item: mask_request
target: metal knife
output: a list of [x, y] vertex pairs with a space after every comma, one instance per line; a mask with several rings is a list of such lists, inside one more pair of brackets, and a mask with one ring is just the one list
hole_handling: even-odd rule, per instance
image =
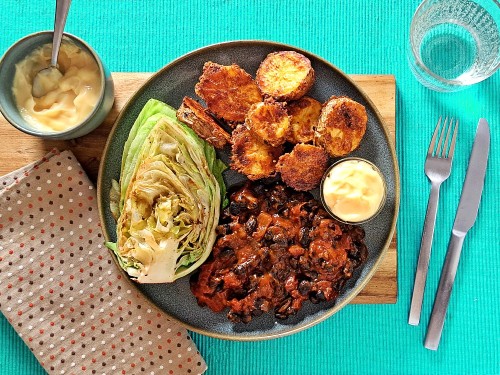
[[425, 341], [425, 348], [433, 350], [437, 350], [440, 340], [446, 313], [461, 253], [462, 247], [466, 234], [472, 227], [476, 220], [483, 188], [490, 145], [490, 132], [488, 124], [482, 117], [479, 121], [466, 175], [449, 243], [446, 257], [442, 271], [438, 288], [433, 307]]

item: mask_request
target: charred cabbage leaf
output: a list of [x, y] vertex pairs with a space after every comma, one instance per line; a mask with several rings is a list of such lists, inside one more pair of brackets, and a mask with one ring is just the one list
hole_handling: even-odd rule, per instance
[[216, 237], [215, 229], [218, 223], [221, 205], [221, 197], [226, 197], [222, 173], [227, 167], [217, 157], [213, 147], [201, 139], [188, 127], [176, 119], [174, 109], [162, 102], [152, 99], [144, 107], [130, 131], [124, 150], [119, 184], [114, 181], [111, 196], [111, 207], [117, 218], [117, 243], [109, 243], [108, 247], [114, 251], [122, 268], [135, 280], [142, 283], [154, 283], [171, 282], [191, 272], [202, 264], [210, 253]]

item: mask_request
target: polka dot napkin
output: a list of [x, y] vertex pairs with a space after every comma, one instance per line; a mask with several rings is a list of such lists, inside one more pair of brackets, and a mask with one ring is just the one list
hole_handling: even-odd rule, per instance
[[159, 310], [142, 297], [118, 269], [103, 242], [97, 210], [95, 189], [72, 153], [54, 151], [39, 161], [0, 178], [0, 309], [48, 373], [56, 374], [202, 374], [206, 369], [206, 365], [185, 329], [169, 319]]

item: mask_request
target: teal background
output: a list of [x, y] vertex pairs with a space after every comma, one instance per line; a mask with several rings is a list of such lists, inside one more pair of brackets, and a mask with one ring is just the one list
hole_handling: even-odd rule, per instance
[[[399, 297], [396, 305], [350, 305], [332, 317], [308, 330], [285, 338], [261, 342], [230, 342], [192, 334], [209, 367], [208, 374], [500, 374], [500, 286], [498, 272], [500, 268], [499, 209], [499, 180], [500, 74], [458, 93], [446, 94], [433, 92], [423, 87], [413, 78], [406, 62], [405, 51], [411, 17], [419, 2], [415, 0], [349, 0], [283, 1], [193, 0], [187, 1], [73, 0], [66, 30], [88, 41], [100, 55], [111, 71], [155, 71], [186, 52], [209, 44], [238, 39], [261, 39], [287, 43], [321, 56], [349, 74], [394, 74], [397, 82], [397, 151], [401, 173], [401, 207], [398, 224]], [[484, 192], [477, 222], [466, 238], [440, 347], [436, 353], [423, 348], [423, 341], [463, 181], [479, 116], [488, 118], [491, 129], [491, 149]], [[461, 123], [452, 174], [442, 187], [434, 243], [420, 327], [413, 327], [406, 323], [423, 222], [430, 187], [423, 172], [424, 159], [432, 131], [439, 115], [459, 116]], [[23, 35], [52, 28], [54, 1], [30, 0], [2, 0], [0, 15], [0, 54]], [[43, 370], [3, 316], [0, 320], [0, 375], [43, 374]]]

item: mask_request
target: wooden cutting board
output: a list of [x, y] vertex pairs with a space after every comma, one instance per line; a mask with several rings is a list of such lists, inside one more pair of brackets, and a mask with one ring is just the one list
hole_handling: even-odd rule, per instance
[[[141, 86], [152, 73], [114, 73], [113, 78], [115, 85], [115, 103], [109, 115], [101, 126], [88, 135], [74, 140], [66, 141], [55, 141], [43, 140], [23, 133], [12, 127], [0, 114], [0, 175], [6, 174], [42, 157], [53, 148], [61, 150], [70, 149], [76, 156], [91, 179], [96, 182], [100, 159], [107, 137], [118, 114], [132, 94]], [[372, 304], [395, 303], [397, 299], [397, 247], [395, 234], [389, 249], [378, 270], [362, 292], [354, 299], [352, 303]], [[395, 78], [391, 75], [351, 75], [352, 79], [360, 86], [371, 99], [385, 120], [393, 142], [395, 144]]]

